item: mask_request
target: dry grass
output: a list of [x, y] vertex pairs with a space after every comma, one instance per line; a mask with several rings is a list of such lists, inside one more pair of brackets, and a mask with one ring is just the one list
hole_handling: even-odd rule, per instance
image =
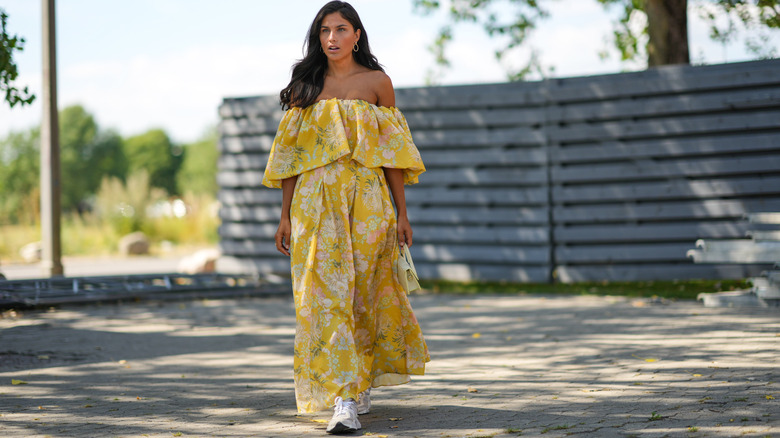
[[16, 261], [21, 260], [19, 250], [25, 245], [29, 243], [39, 241], [41, 237], [39, 225], [4, 225], [0, 226], [0, 263], [7, 263], [10, 261]]
[[[219, 220], [215, 213], [214, 200], [208, 197], [187, 197], [187, 203], [190, 207], [188, 214], [182, 218], [164, 216], [153, 218], [145, 218], [142, 225], [142, 230], [151, 240], [153, 250], [161, 248], [163, 242], [170, 242], [176, 247], [196, 247], [211, 246], [217, 243]], [[83, 216], [69, 215], [63, 218], [61, 234], [63, 256], [82, 255], [99, 256], [114, 255], [118, 253], [118, 244], [122, 234], [122, 227], [118, 227], [116, 221], [108, 218], [102, 219], [95, 215], [88, 214]], [[23, 261], [18, 251], [26, 244], [41, 241], [40, 224], [28, 225], [0, 225], [0, 264]]]

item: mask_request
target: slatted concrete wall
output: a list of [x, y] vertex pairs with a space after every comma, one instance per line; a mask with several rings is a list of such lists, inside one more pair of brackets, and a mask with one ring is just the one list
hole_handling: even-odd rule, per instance
[[[695, 265], [685, 255], [694, 240], [745, 237], [744, 213], [780, 209], [780, 60], [698, 67], [668, 67], [636, 73], [548, 80], [539, 82], [405, 89], [397, 89], [397, 104], [404, 113], [429, 171], [406, 194], [415, 234], [414, 257], [421, 275], [431, 278], [548, 281], [552, 276], [561, 281], [693, 278], [728, 278], [756, 275], [761, 266]], [[276, 254], [272, 240], [278, 221], [281, 192], [258, 185], [281, 113], [274, 97], [226, 99], [221, 107], [220, 199], [222, 203], [221, 247], [228, 257], [222, 266], [268, 272], [288, 272], [288, 259]]]
[[693, 265], [684, 255], [693, 238], [722, 238], [745, 237], [744, 213], [775, 210], [780, 204], [780, 62], [774, 61], [689, 68], [666, 68], [631, 74], [551, 81], [548, 85], [550, 100], [547, 138], [551, 153], [556, 274], [563, 280], [602, 279], [736, 277], [756, 274], [741, 266]]

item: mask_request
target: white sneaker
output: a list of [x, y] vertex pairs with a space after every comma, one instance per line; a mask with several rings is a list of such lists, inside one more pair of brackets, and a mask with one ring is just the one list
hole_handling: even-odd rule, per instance
[[371, 405], [370, 396], [371, 388], [368, 388], [367, 390], [359, 394], [357, 405], [357, 411], [358, 415], [366, 414], [370, 412]]
[[357, 407], [355, 401], [351, 399], [344, 400], [340, 397], [335, 398], [334, 414], [325, 431], [330, 434], [334, 434], [354, 432], [362, 428], [357, 416]]

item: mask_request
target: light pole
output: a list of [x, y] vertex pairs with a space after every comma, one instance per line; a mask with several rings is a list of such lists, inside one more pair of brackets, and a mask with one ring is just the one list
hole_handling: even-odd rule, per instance
[[43, 275], [48, 277], [62, 276], [64, 272], [61, 260], [61, 217], [60, 195], [61, 191], [60, 174], [59, 134], [57, 96], [55, 10], [55, 0], [42, 0], [43, 65], [42, 104], [43, 110], [41, 126], [41, 167], [40, 171], [41, 197], [41, 213], [42, 265]]

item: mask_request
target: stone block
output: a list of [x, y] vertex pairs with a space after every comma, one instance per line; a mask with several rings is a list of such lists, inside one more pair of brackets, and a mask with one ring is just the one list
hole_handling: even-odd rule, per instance
[[122, 237], [119, 242], [119, 253], [124, 256], [133, 255], [144, 255], [149, 253], [150, 243], [146, 235], [142, 232], [136, 232], [129, 234]]
[[177, 267], [177, 271], [181, 273], [192, 274], [206, 273], [215, 272], [216, 268], [216, 264], [221, 254], [219, 250], [215, 248], [211, 249], [203, 249], [198, 251], [193, 254], [182, 259]]
[[38, 262], [42, 260], [42, 244], [39, 240], [38, 242], [33, 242], [23, 246], [20, 250], [19, 253], [23, 260], [28, 263], [33, 263]]

